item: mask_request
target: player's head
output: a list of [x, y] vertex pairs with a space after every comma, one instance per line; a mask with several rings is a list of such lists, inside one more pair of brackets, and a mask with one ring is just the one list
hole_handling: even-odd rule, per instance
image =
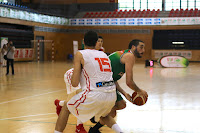
[[98, 36], [97, 45], [96, 43], [95, 49], [100, 50], [103, 44], [103, 37], [102, 36]]
[[131, 49], [131, 50], [137, 58], [141, 58], [143, 54], [145, 51], [144, 46], [145, 48], [145, 45], [143, 41], [136, 39], [132, 40], [129, 44], [129, 47], [127, 48]]
[[87, 31], [89, 32], [85, 33], [84, 38], [84, 44], [87, 46], [91, 47], [95, 47], [96, 43], [97, 43], [98, 37], [97, 33], [93, 31]]

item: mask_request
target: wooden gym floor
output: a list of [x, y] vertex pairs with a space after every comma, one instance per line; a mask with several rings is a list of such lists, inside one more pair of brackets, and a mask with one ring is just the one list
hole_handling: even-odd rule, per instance
[[[137, 63], [134, 67], [134, 79], [137, 85], [148, 92], [149, 96], [148, 102], [143, 106], [137, 106], [127, 102], [127, 107], [123, 110], [119, 111], [116, 120], [120, 127], [123, 129], [124, 133], [200, 133], [200, 63], [192, 63], [186, 68], [160, 68], [158, 65], [153, 68], [145, 68], [143, 63]], [[72, 67], [72, 63], [60, 62], [51, 63], [51, 62], [40, 63], [34, 62], [26, 62], [18, 63], [15, 63], [15, 76], [9, 75], [5, 77], [6, 68], [0, 67], [0, 133], [53, 133], [57, 116], [55, 112], [54, 100], [57, 98], [60, 99], [67, 99], [67, 96], [63, 76], [66, 71], [67, 70]], [[64, 133], [75, 133], [76, 118], [71, 115]], [[131, 94], [133, 92], [125, 85], [125, 78], [123, 77], [119, 82], [123, 89]], [[115, 133], [106, 126], [101, 129], [102, 133]], [[93, 124], [89, 121], [84, 124], [86, 130], [88, 131]]]

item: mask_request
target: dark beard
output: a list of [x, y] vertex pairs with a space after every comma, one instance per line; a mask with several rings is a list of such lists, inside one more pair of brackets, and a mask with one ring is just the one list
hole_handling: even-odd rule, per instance
[[137, 52], [137, 47], [134, 52], [134, 55], [138, 58], [142, 58], [142, 57], [138, 51]]

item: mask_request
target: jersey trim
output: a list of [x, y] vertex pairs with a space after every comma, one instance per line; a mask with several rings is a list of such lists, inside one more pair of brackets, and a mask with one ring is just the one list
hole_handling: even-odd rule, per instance
[[86, 78], [86, 84], [87, 88], [83, 94], [82, 94], [81, 98], [77, 100], [72, 104], [68, 103], [68, 105], [73, 105], [73, 107], [76, 103], [77, 105], [75, 107], [77, 115], [79, 115], [78, 109], [77, 109], [80, 104], [85, 102], [87, 95], [90, 91], [90, 82], [89, 77], [85, 70], [86, 69], [82, 69], [84, 74], [85, 80]]

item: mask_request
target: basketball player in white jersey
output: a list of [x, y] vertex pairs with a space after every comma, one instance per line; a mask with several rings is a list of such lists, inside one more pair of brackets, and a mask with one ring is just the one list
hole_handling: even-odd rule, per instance
[[[71, 77], [73, 73], [74, 68], [72, 68], [68, 70], [64, 75], [64, 80], [66, 84], [67, 93], [68, 95], [67, 99], [70, 99], [70, 97], [71, 97], [76, 94], [78, 94], [81, 90], [80, 83], [77, 87], [73, 87], [71, 84]], [[97, 50], [105, 52], [105, 49], [101, 46], [103, 46], [103, 38], [102, 36], [98, 36], [98, 38], [95, 48]], [[56, 106], [56, 111], [57, 115], [59, 115], [62, 107], [64, 105], [65, 101], [61, 101], [57, 99], [54, 102], [54, 103]], [[77, 123], [75, 132], [78, 133], [82, 133], [86, 132], [86, 131], [83, 126], [83, 122], [82, 124], [78, 119], [77, 122]], [[84, 42], [83, 43], [82, 45], [84, 45]], [[84, 41], [84, 39], [82, 40]], [[65, 100], [67, 101], [69, 100]]]
[[68, 103], [63, 106], [59, 116], [56, 123], [55, 133], [62, 133], [67, 123], [68, 118], [70, 113], [77, 117], [83, 123], [95, 116], [95, 120], [99, 120], [100, 118], [105, 122], [107, 126], [111, 128], [117, 133], [123, 133], [112, 117], [107, 115], [115, 104], [116, 98], [116, 87], [113, 80], [112, 75], [111, 67], [109, 59], [105, 53], [94, 49], [98, 38], [97, 33], [92, 31], [90, 31], [85, 34], [84, 39], [85, 44], [86, 48], [85, 50], [81, 50], [76, 53], [74, 60], [74, 69], [71, 81], [72, 86], [75, 87], [80, 83], [82, 91], [71, 98]]

